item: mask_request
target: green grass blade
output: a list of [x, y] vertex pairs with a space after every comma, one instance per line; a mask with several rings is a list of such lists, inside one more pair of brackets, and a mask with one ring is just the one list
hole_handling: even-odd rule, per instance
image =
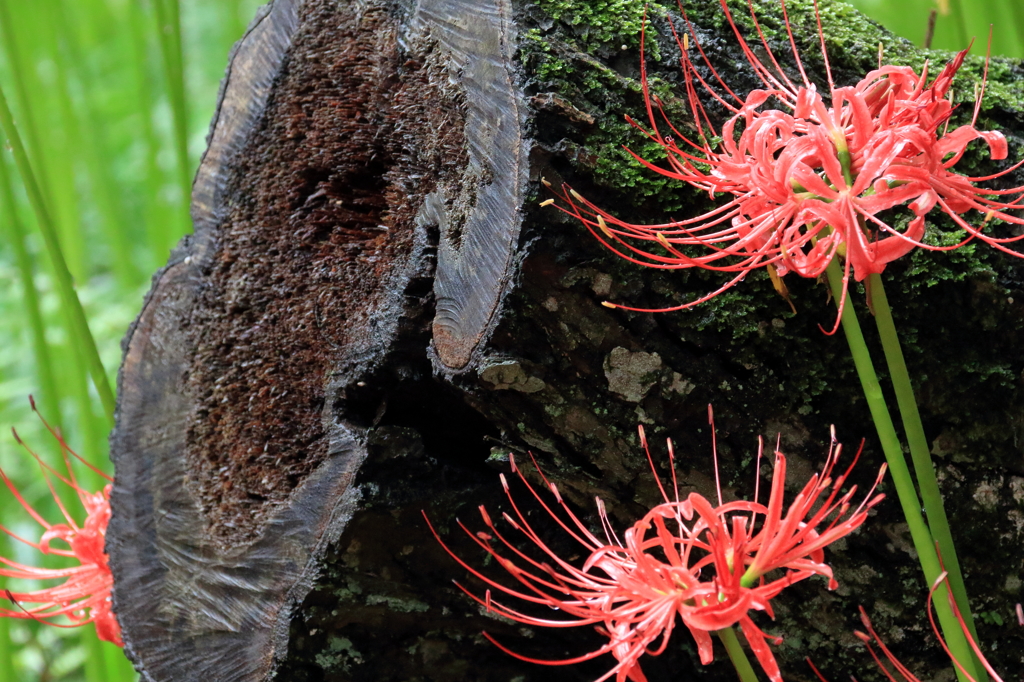
[[[13, 79], [15, 90], [21, 103], [24, 113], [24, 127], [28, 145], [32, 154], [39, 155], [43, 152], [39, 134], [35, 124], [38, 119], [34, 114], [32, 106], [33, 99], [29, 94], [29, 89], [26, 79], [27, 70], [18, 47], [19, 41], [7, 0], [0, 0], [0, 32]], [[42, 186], [46, 186], [45, 170], [41, 168], [39, 177]]]
[[[0, 26], [5, 52], [11, 67], [10, 77], [13, 82], [21, 115], [19, 119], [24, 127], [27, 137], [26, 155], [34, 170], [40, 192], [51, 211], [52, 224], [60, 239], [66, 264], [76, 279], [84, 280], [86, 276], [86, 241], [78, 226], [78, 218], [81, 214], [75, 185], [76, 175], [73, 164], [77, 151], [62, 121], [62, 103], [52, 95], [56, 89], [42, 74], [52, 77], [56, 54], [53, 26], [46, 18], [56, 12], [51, 0], [37, 0], [31, 6], [0, 0]], [[20, 40], [18, 36], [31, 36], [32, 40]], [[49, 57], [40, 61], [40, 53]]]
[[0, 619], [0, 680], [16, 680], [13, 662], [13, 657], [16, 646], [10, 639], [10, 623], [9, 619]]
[[125, 656], [122, 649], [110, 643], [102, 642], [101, 647], [102, 653], [108, 674], [112, 680], [122, 680], [126, 682], [132, 681], [137, 679], [134, 669], [131, 664]]
[[939, 9], [931, 48], [952, 51], [963, 50], [974, 39], [972, 54], [984, 55], [986, 51], [989, 27], [993, 27], [992, 55], [1024, 58], [1024, 6], [1019, 0], [950, 0], [944, 5], [933, 0], [904, 0], [898, 3], [875, 0], [850, 0], [851, 4], [891, 31], [922, 47], [930, 11]]
[[90, 627], [82, 629], [82, 640], [88, 653], [85, 662], [86, 682], [106, 682], [110, 679], [107, 673], [104, 656], [102, 655], [101, 644], [102, 644], [96, 635], [94, 628]]
[[14, 121], [4, 92], [0, 87], [0, 124], [7, 136], [20, 174], [37, 219], [56, 276], [58, 289], [64, 306], [70, 319], [76, 341], [83, 347], [92, 379], [108, 417], [112, 424], [115, 405], [115, 399], [82, 306], [75, 289], [71, 274], [66, 264], [52, 220]]
[[[133, 71], [145, 158], [146, 189], [148, 200], [145, 204], [143, 215], [148, 239], [147, 251], [150, 256], [150, 272], [162, 266], [166, 260], [167, 254], [177, 236], [172, 227], [172, 218], [176, 217], [185, 225], [188, 215], [183, 209], [169, 210], [160, 200], [160, 190], [164, 176], [157, 162], [160, 144], [152, 119], [154, 96], [147, 67], [148, 45], [145, 39], [146, 33], [145, 18], [138, 3], [130, 2], [128, 6], [128, 19], [132, 41]], [[180, 201], [178, 207], [184, 206], [186, 202]]]
[[[940, 18], [940, 20], [946, 19], [952, 28], [955, 43], [961, 46], [959, 49], [963, 49], [969, 44], [972, 37], [970, 34], [961, 0], [949, 0], [949, 15], [945, 18]], [[935, 47], [946, 47], [944, 46], [936, 45]]]
[[152, 0], [155, 8], [166, 82], [174, 119], [174, 138], [178, 162], [179, 180], [186, 203], [191, 193], [192, 173], [188, 155], [188, 122], [184, 78], [184, 66], [181, 41], [180, 8], [177, 0]]
[[[100, 224], [111, 253], [109, 266], [127, 287], [134, 287], [142, 279], [130, 250], [130, 232], [127, 228], [109, 163], [103, 156], [103, 141], [106, 132], [104, 122], [94, 113], [92, 103], [87, 96], [75, 97], [72, 91], [72, 82], [78, 80], [76, 72], [87, 62], [78, 50], [77, 37], [68, 22], [64, 8], [60, 7], [54, 14], [53, 22], [58, 38], [55, 54], [57, 85], [54, 92], [58, 99], [70, 147], [76, 150], [86, 169], [92, 202], [98, 210]], [[82, 134], [83, 125], [86, 133]]]
[[25, 242], [27, 236], [25, 228], [18, 216], [6, 161], [0, 158], [0, 202], [2, 209], [0, 216], [6, 231], [5, 240], [13, 249], [23, 292], [24, 315], [28, 322], [36, 368], [42, 393], [39, 397], [41, 406], [58, 427], [61, 423], [59, 405], [61, 394], [57, 387], [51, 351], [46, 338], [46, 328], [35, 283], [35, 267]]
[[1004, 6], [1009, 10], [1006, 12], [1008, 19], [1008, 23], [1014, 28], [1014, 40], [1018, 50], [1015, 56], [1024, 58], [1024, 4], [1018, 0], [1004, 0]]
[[[15, 672], [13, 659], [17, 644], [11, 641], [11, 624], [10, 619], [0, 617], [0, 680], [12, 681], [17, 679]], [[0, 540], [0, 551], [5, 556], [9, 556], [10, 547], [11, 543], [5, 535]], [[0, 503], [0, 510], [5, 509], [6, 504]]]

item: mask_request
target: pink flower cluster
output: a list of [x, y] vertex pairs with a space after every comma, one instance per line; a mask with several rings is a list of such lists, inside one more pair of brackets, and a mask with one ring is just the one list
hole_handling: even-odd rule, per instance
[[[598, 515], [606, 537], [598, 538], [566, 505], [555, 486], [537, 471], [561, 512], [555, 510], [531, 485], [512, 460], [513, 469], [553, 520], [584, 549], [588, 558], [578, 567], [561, 558], [541, 537], [515, 503], [503, 474], [502, 483], [515, 515], [503, 514], [504, 521], [546, 557], [540, 560], [501, 533], [482, 505], [479, 509], [487, 531], [474, 533], [459, 522], [464, 531], [520, 584], [514, 588], [484, 574], [444, 547], [463, 567], [492, 588], [530, 604], [554, 608], [568, 618], [554, 619], [534, 616], [493, 599], [489, 588], [483, 597], [459, 586], [489, 611], [527, 625], [545, 627], [595, 626], [609, 641], [599, 649], [573, 659], [554, 661], [537, 660], [517, 654], [494, 642], [507, 653], [532, 662], [559, 665], [584, 661], [609, 653], [618, 661], [598, 682], [614, 677], [618, 681], [645, 682], [638, 660], [646, 653], [656, 655], [663, 652], [679, 619], [695, 639], [702, 664], [713, 661], [711, 633], [738, 624], [761, 665], [774, 682], [781, 682], [781, 674], [768, 643], [782, 641], [763, 632], [750, 615], [760, 610], [773, 617], [771, 600], [789, 585], [815, 575], [825, 576], [831, 589], [837, 585], [825, 560], [823, 548], [857, 529], [867, 517], [868, 510], [884, 497], [871, 490], [858, 505], [853, 502], [856, 487], [840, 493], [850, 471], [832, 478], [842, 450], [833, 440], [823, 467], [784, 508], [786, 457], [777, 451], [768, 505], [753, 501], [734, 501], [715, 505], [697, 492], [680, 499], [673, 467], [674, 497], [658, 481], [664, 500], [618, 537], [611, 527], [603, 503], [597, 498]], [[641, 426], [641, 441], [651, 459]], [[875, 485], [885, 473], [883, 465]]]
[[[785, 22], [800, 84], [786, 76], [765, 38], [751, 4], [750, 14], [770, 66], [761, 61], [739, 31], [725, 1], [719, 0], [746, 58], [764, 87], [741, 98], [726, 84], [707, 57], [687, 19], [689, 33], [680, 38], [681, 64], [697, 140], [684, 135], [665, 117], [658, 100], [652, 96], [643, 63], [641, 77], [650, 131], [629, 120], [665, 151], [667, 168], [631, 154], [642, 164], [661, 175], [730, 199], [704, 214], [660, 225], [634, 225], [616, 217], [565, 187], [561, 209], [579, 218], [600, 241], [625, 259], [650, 267], [674, 269], [695, 267], [732, 273], [732, 278], [719, 289], [696, 300], [658, 311], [679, 310], [697, 305], [738, 283], [750, 271], [764, 266], [783, 293], [780, 277], [790, 272], [816, 279], [837, 255], [845, 258], [844, 295], [851, 271], [858, 282], [916, 247], [948, 251], [977, 238], [1012, 255], [1022, 255], [1004, 246], [1024, 236], [998, 237], [982, 232], [991, 218], [1024, 225], [1024, 219], [1007, 211], [1018, 210], [1024, 187], [1000, 190], [980, 187], [975, 183], [997, 179], [1021, 165], [984, 177], [963, 176], [953, 170], [972, 140], [984, 140], [994, 160], [1007, 158], [1007, 142], [1001, 133], [976, 128], [984, 82], [970, 123], [948, 130], [953, 110], [951, 85], [967, 54], [963, 50], [929, 82], [927, 62], [920, 74], [906, 66], [881, 65], [853, 86], [835, 87], [819, 22], [819, 32], [830, 92], [826, 101], [806, 75], [782, 1]], [[958, 245], [934, 246], [923, 242], [927, 215], [937, 207], [967, 233]], [[718, 131], [698, 95], [697, 83], [706, 94], [732, 114]], [[910, 210], [906, 225], [886, 222], [879, 214], [902, 205]], [[712, 79], [705, 79], [689, 58], [690, 35]], [[963, 218], [970, 210], [979, 213], [980, 225]]]
[[[15, 606], [11, 609], [0, 609], [0, 617], [31, 619], [62, 627], [71, 627], [94, 623], [99, 639], [123, 646], [120, 628], [112, 609], [111, 594], [113, 580], [105, 550], [106, 530], [110, 519], [109, 484], [97, 493], [89, 493], [80, 486], [71, 468], [71, 458], [75, 458], [106, 479], [111, 480], [86, 462], [67, 446], [58, 432], [49, 429], [59, 442], [63, 454], [66, 473], [61, 473], [43, 462], [33, 451], [28, 451], [38, 462], [54, 499], [64, 518], [64, 523], [52, 524], [27, 502], [6, 474], [0, 469], [0, 478], [26, 511], [44, 530], [37, 542], [23, 537], [0, 525], [0, 531], [44, 554], [65, 557], [77, 563], [71, 567], [54, 569], [26, 565], [0, 556], [0, 576], [28, 580], [63, 580], [59, 585], [28, 592], [0, 591]], [[80, 526], [64, 505], [53, 484], [54, 478], [73, 489], [86, 512], [86, 520]], [[15, 438], [23, 445], [15, 432]]]

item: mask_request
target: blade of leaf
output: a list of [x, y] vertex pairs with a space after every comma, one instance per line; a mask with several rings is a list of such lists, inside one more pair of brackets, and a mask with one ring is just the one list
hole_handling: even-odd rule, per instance
[[7, 136], [20, 174], [37, 219], [57, 280], [57, 288], [74, 330], [77, 342], [82, 345], [93, 381], [108, 417], [112, 425], [115, 406], [115, 399], [84, 312], [62, 252], [50, 214], [36, 179], [3, 91], [0, 86], [0, 124]]

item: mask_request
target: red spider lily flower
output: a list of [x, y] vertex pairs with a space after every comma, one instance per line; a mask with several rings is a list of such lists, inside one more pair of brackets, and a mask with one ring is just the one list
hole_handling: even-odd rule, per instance
[[[850, 509], [855, 487], [843, 495], [838, 494], [849, 473], [831, 478], [842, 449], [833, 441], [822, 473], [815, 474], [784, 512], [785, 456], [777, 451], [769, 504], [741, 501], [713, 504], [696, 492], [680, 501], [673, 465], [673, 498], [657, 480], [664, 500], [619, 537], [612, 529], [602, 501], [597, 499], [598, 514], [605, 537], [599, 540], [566, 505], [555, 487], [536, 469], [554, 497], [560, 513], [543, 499], [513, 462], [513, 470], [556, 523], [587, 551], [588, 557], [579, 568], [562, 559], [541, 537], [515, 503], [505, 477], [500, 477], [516, 517], [504, 514], [505, 521], [547, 557], [542, 561], [521, 550], [499, 531], [482, 505], [479, 510], [488, 531], [474, 533], [460, 522], [462, 529], [522, 586], [511, 587], [484, 575], [448, 549], [431, 525], [431, 531], [455, 561], [492, 588], [523, 601], [556, 609], [569, 618], [552, 619], [533, 616], [492, 599], [490, 588], [482, 598], [459, 584], [460, 588], [489, 611], [526, 625], [546, 627], [594, 626], [610, 641], [595, 651], [574, 658], [554, 661], [533, 659], [511, 651], [484, 633], [500, 649], [523, 660], [550, 665], [577, 663], [610, 653], [618, 662], [596, 682], [615, 677], [616, 682], [645, 682], [638, 660], [644, 654], [657, 655], [664, 651], [679, 617], [695, 639], [702, 664], [714, 660], [710, 633], [739, 624], [758, 660], [774, 682], [781, 682], [781, 673], [767, 642], [782, 640], [765, 634], [748, 615], [751, 610], [772, 614], [771, 600], [789, 585], [814, 575], [824, 575], [835, 586], [830, 567], [824, 563], [824, 547], [860, 527], [869, 509], [883, 498], [870, 492], [857, 507]], [[654, 469], [642, 427], [639, 435]], [[778, 569], [785, 572], [768, 580], [767, 574]], [[669, 441], [670, 464], [675, 462]]]
[[[922, 682], [904, 664], [900, 662], [879, 637], [872, 624], [865, 610], [860, 607], [860, 618], [867, 632], [856, 631], [855, 635], [864, 643], [878, 667], [890, 682]], [[933, 605], [935, 592], [943, 582], [947, 582], [947, 575], [944, 571], [937, 578], [930, 589], [927, 601], [927, 608], [931, 626], [938, 640], [950, 659], [967, 678], [972, 682], [976, 680], [951, 653], [936, 621]], [[1004, 682], [984, 656], [971, 634], [953, 598], [947, 593], [951, 607], [967, 640], [978, 659], [995, 682]], [[813, 671], [822, 682], [828, 682], [810, 660], [807, 659]], [[875, 647], [881, 652], [899, 678], [884, 665]]]
[[[64, 580], [60, 585], [28, 592], [3, 591], [3, 595], [15, 605], [14, 609], [0, 609], [0, 617], [30, 619], [61, 627], [73, 627], [93, 623], [99, 639], [123, 646], [120, 628], [111, 606], [112, 576], [104, 546], [106, 529], [110, 519], [109, 484], [97, 493], [89, 493], [80, 486], [71, 468], [71, 457], [75, 458], [106, 479], [111, 480], [72, 451], [57, 432], [47, 424], [47, 429], [57, 438], [62, 450], [66, 475], [47, 465], [14, 434], [17, 441], [26, 448], [39, 464], [51, 492], [64, 518], [64, 523], [52, 524], [37, 512], [24, 498], [6, 474], [0, 469], [0, 478], [25, 510], [44, 529], [38, 542], [27, 539], [0, 525], [0, 530], [12, 538], [46, 554], [74, 559], [79, 565], [60, 569], [50, 569], [22, 564], [0, 556], [0, 577], [33, 580]], [[76, 523], [54, 488], [53, 477], [74, 490], [86, 513], [84, 524]], [[58, 622], [61, 616], [71, 622]]]
[[[641, 79], [650, 131], [626, 118], [666, 152], [667, 167], [657, 166], [627, 149], [641, 164], [664, 176], [730, 199], [712, 210], [690, 218], [657, 225], [634, 225], [612, 215], [565, 186], [561, 209], [579, 218], [603, 244], [627, 260], [650, 267], [666, 269], [704, 268], [733, 275], [722, 287], [689, 303], [653, 310], [605, 304], [648, 313], [692, 308], [737, 284], [753, 269], [766, 268], [779, 292], [787, 295], [780, 276], [790, 273], [817, 279], [837, 255], [845, 260], [842, 308], [851, 272], [859, 282], [916, 247], [948, 251], [977, 238], [1016, 257], [1022, 255], [1005, 245], [1024, 236], [998, 238], [982, 232], [992, 218], [1024, 225], [1023, 218], [1012, 214], [1024, 195], [1024, 187], [998, 190], [981, 187], [976, 183], [997, 179], [1021, 165], [984, 177], [964, 176], [952, 170], [972, 140], [982, 139], [989, 147], [992, 160], [1006, 159], [1008, 146], [1001, 132], [977, 130], [976, 123], [984, 90], [984, 77], [970, 124], [947, 130], [954, 109], [949, 88], [968, 51], [960, 53], [929, 83], [926, 63], [920, 74], [909, 68], [881, 64], [854, 86], [835, 87], [818, 14], [818, 29], [830, 93], [827, 103], [804, 71], [783, 0], [779, 0], [800, 84], [786, 76], [766, 40], [750, 2], [750, 16], [770, 66], [759, 59], [734, 22], [725, 0], [719, 0], [741, 49], [764, 87], [740, 98], [713, 68], [680, 4], [689, 33], [676, 37], [696, 139], [684, 135], [670, 122], [650, 92], [645, 64], [641, 61]], [[923, 243], [926, 216], [937, 207], [967, 233], [959, 245], [935, 246]], [[698, 95], [698, 83], [708, 96], [732, 114], [718, 131]], [[912, 217], [902, 229], [878, 217], [881, 212], [906, 205]], [[705, 79], [688, 57], [691, 35], [711, 78]], [[976, 226], [962, 216], [973, 210], [984, 218]], [[722, 140], [715, 148], [708, 140], [714, 136]]]

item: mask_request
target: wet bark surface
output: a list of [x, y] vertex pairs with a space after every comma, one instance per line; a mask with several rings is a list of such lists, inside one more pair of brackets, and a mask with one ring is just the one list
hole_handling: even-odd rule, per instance
[[[162, 273], [126, 343], [118, 427], [112, 442], [117, 472], [110, 541], [116, 604], [132, 658], [148, 680], [285, 680], [593, 680], [613, 665], [610, 656], [570, 667], [543, 667], [505, 655], [480, 635], [485, 630], [522, 657], [547, 660], [580, 656], [608, 641], [592, 628], [546, 630], [501, 620], [461, 593], [453, 578], [481, 597], [487, 586], [458, 566], [430, 534], [423, 512], [455, 553], [493, 579], [515, 584], [462, 532], [456, 519], [480, 531], [479, 504], [495, 519], [511, 509], [497, 476], [509, 477], [511, 495], [556, 551], [578, 565], [586, 558], [509, 470], [510, 451], [547, 502], [540, 477], [527, 465], [529, 452], [579, 516], [596, 529], [595, 496], [601, 497], [617, 530], [625, 529], [661, 498], [635, 430], [644, 424], [661, 480], [670, 480], [664, 438], [674, 440], [680, 492], [715, 495], [707, 405], [713, 403], [724, 498], [751, 498], [758, 474], [765, 491], [772, 467], [756, 457], [759, 435], [788, 454], [791, 495], [822, 465], [832, 424], [850, 456], [867, 439], [853, 482], [869, 486], [883, 459], [842, 337], [823, 335], [836, 315], [822, 283], [788, 281], [796, 315], [759, 273], [692, 312], [656, 314], [609, 310], [602, 301], [655, 308], [690, 300], [722, 284], [717, 273], [653, 271], [629, 264], [603, 249], [576, 221], [539, 202], [552, 196], [539, 181], [564, 182], [631, 222], [657, 223], [708, 209], [708, 198], [644, 172], [620, 147], [655, 153], [622, 116], [642, 117], [638, 32], [641, 8], [446, 0], [416, 3], [277, 0], [261, 26], [275, 26], [275, 41], [241, 43], [235, 54], [194, 198], [196, 233]], [[1012, 606], [1020, 599], [1024, 530], [1024, 281], [1019, 260], [980, 245], [948, 254], [916, 253], [888, 267], [885, 275], [974, 603], [994, 665], [1009, 674], [1024, 667]], [[894, 498], [879, 506], [861, 531], [827, 551], [841, 587], [830, 593], [821, 579], [794, 585], [774, 601], [776, 619], [756, 618], [768, 632], [786, 637], [776, 651], [787, 680], [812, 679], [803, 659], [810, 655], [830, 679], [874, 679], [873, 666], [855, 637], [857, 605], [867, 608], [884, 640], [921, 676], [946, 667], [923, 614], [926, 590]], [[880, 39], [891, 58], [918, 67], [924, 55], [843, 8], [826, 7], [824, 19], [837, 83], [855, 82], [873, 66]], [[666, 13], [682, 26], [674, 5], [652, 9], [647, 54], [653, 87], [686, 131], [677, 53]], [[690, 19], [723, 78], [740, 93], [757, 86], [717, 7], [694, 8]], [[1014, 158], [1021, 153], [1020, 63], [998, 62], [980, 126], [1004, 129]], [[723, 650], [704, 668], [688, 633], [678, 629], [664, 654], [643, 660], [648, 679], [732, 678]], [[811, 77], [822, 71], [811, 14], [799, 2], [790, 12]], [[759, 9], [770, 44], [785, 65], [791, 62], [775, 6]], [[974, 175], [993, 171], [979, 148], [962, 162]], [[861, 290], [850, 292], [869, 338], [875, 338]], [[523, 611], [546, 619], [557, 613], [527, 606]], [[935, 235], [952, 229], [952, 222], [935, 219]]]

